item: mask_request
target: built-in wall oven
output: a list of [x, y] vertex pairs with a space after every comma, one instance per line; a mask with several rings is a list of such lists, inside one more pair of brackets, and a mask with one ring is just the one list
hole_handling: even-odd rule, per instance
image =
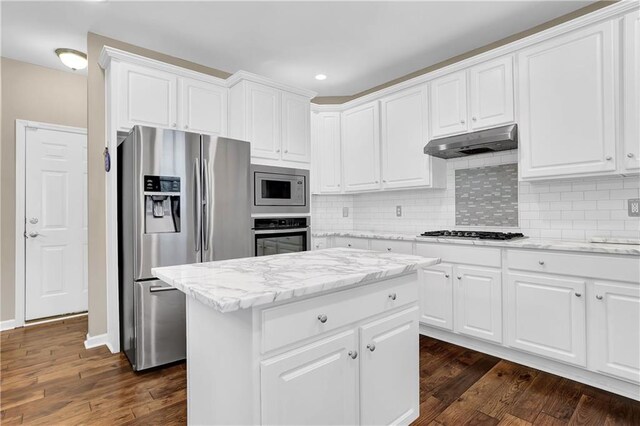
[[253, 218], [253, 225], [252, 230], [254, 237], [254, 256], [261, 256], [306, 251], [310, 250], [310, 217], [284, 217], [282, 218]]
[[307, 170], [258, 165], [252, 165], [251, 170], [253, 195], [252, 200], [252, 213], [257, 214], [306, 214], [310, 213], [309, 188], [309, 171]]

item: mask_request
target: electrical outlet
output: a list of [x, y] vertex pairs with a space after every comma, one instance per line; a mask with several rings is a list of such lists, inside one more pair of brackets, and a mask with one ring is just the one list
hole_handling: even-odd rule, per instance
[[640, 199], [629, 199], [628, 202], [628, 216], [631, 217], [640, 217]]
[[397, 217], [401, 217], [402, 215], [402, 207], [401, 205], [397, 205], [396, 208], [396, 215]]
[[342, 214], [344, 218], [345, 216], [345, 218], [349, 216], [349, 208], [347, 207], [343, 207], [343, 211]]

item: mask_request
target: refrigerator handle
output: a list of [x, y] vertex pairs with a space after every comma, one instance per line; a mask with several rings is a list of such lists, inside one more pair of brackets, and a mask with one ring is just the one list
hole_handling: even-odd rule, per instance
[[209, 174], [208, 160], [203, 158], [203, 192], [204, 196], [203, 207], [203, 217], [202, 221], [203, 235], [203, 251], [209, 251], [209, 231], [210, 219], [209, 217], [211, 209], [209, 203], [210, 205], [210, 193], [211, 189], [209, 180], [210, 172]]
[[196, 158], [194, 162], [194, 187], [195, 185], [194, 198], [193, 213], [195, 224], [194, 229], [195, 251], [198, 252], [200, 251], [200, 245], [202, 228], [201, 205], [201, 184], [200, 163], [200, 159]]

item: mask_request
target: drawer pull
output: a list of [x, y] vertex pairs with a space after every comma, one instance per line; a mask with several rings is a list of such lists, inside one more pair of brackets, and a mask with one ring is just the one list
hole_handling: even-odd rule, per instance
[[462, 276], [457, 276], [457, 279], [460, 280], [462, 279]]
[[446, 277], [444, 278], [448, 278], [451, 276], [448, 274], [443, 275]]
[[392, 249], [391, 248], [387, 248], [387, 251], [391, 251]]
[[356, 359], [358, 355], [358, 352], [356, 351], [349, 351], [348, 354], [352, 359]]
[[322, 324], [326, 323], [328, 318], [327, 317], [325, 314], [319, 314], [317, 318]]
[[576, 297], [580, 297], [583, 295], [580, 293], [576, 292], [575, 295]]
[[349, 243], [346, 245], [349, 247], [353, 246]]
[[596, 299], [598, 300], [602, 300], [603, 298], [603, 296], [601, 295], [596, 295]]
[[371, 352], [375, 351], [376, 346], [374, 345], [376, 344], [372, 343], [366, 346]]
[[542, 260], [538, 261], [539, 265], [543, 265], [546, 263]]
[[397, 294], [396, 293], [392, 293], [388, 295], [388, 298], [394, 301], [396, 300], [397, 296]]

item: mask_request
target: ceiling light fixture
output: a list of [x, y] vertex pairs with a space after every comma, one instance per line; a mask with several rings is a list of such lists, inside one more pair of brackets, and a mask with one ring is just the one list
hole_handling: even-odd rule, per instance
[[327, 77], [327, 76], [323, 74], [319, 74], [315, 76], [315, 80], [316, 79], [321, 81], [326, 79]]
[[87, 55], [84, 53], [73, 49], [65, 48], [59, 48], [54, 51], [64, 65], [74, 70], [78, 70], [86, 68], [88, 63], [87, 60]]

